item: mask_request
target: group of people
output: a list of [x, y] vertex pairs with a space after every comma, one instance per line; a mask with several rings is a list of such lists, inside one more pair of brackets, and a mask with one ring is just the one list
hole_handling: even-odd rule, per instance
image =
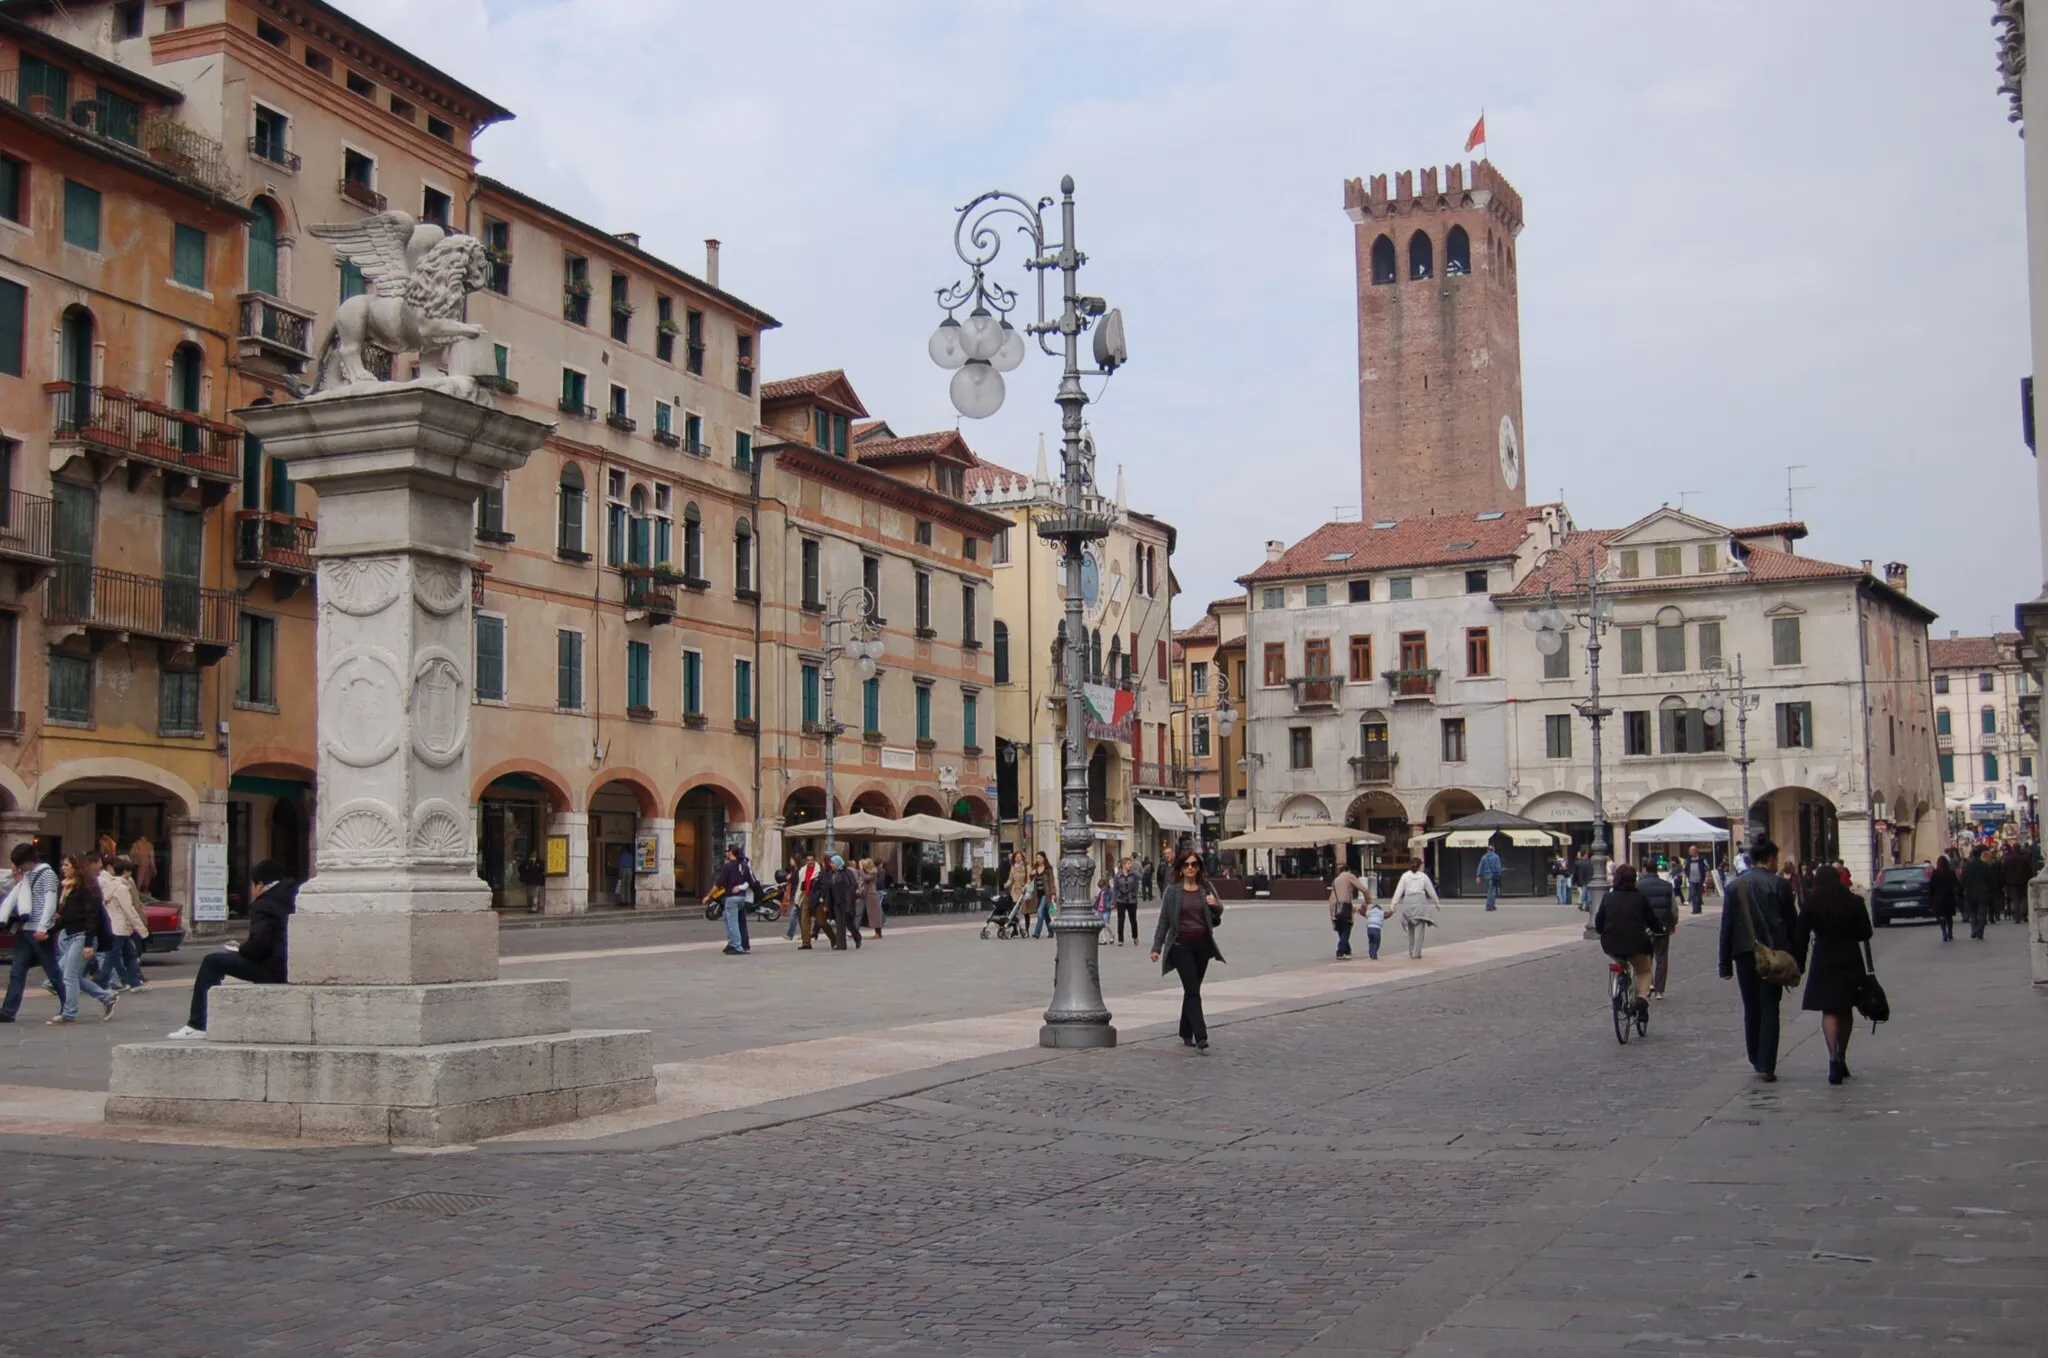
[[[1647, 875], [1653, 875], [1670, 886], [1675, 894], [1681, 890], [1691, 914], [1702, 913], [1705, 894], [1709, 883], [1715, 884], [1717, 891], [1725, 890], [1726, 860], [1714, 859], [1695, 848], [1674, 861], [1660, 856], [1649, 860], [1635, 870], [1640, 880]], [[1577, 904], [1582, 911], [1589, 909], [1587, 888], [1591, 880], [1592, 861], [1587, 850], [1581, 849], [1567, 855], [1562, 853], [1551, 862], [1551, 871], [1558, 904]], [[1610, 888], [1618, 883], [1619, 866], [1610, 879]], [[1738, 854], [1737, 871], [1743, 866]]]
[[101, 1004], [101, 1021], [111, 1020], [121, 993], [147, 990], [139, 965], [141, 943], [149, 935], [136, 882], [136, 864], [125, 855], [88, 852], [65, 857], [58, 869], [40, 859], [33, 844], [22, 843], [11, 850], [11, 882], [0, 908], [0, 930], [10, 930], [15, 938], [7, 990], [0, 1004], [0, 1022], [15, 1022], [31, 972], [39, 968], [44, 974], [44, 989], [58, 998], [59, 1013], [45, 1021], [54, 1026], [77, 1022], [81, 994]]
[[1955, 920], [1959, 910], [1970, 927], [1972, 939], [1983, 940], [1987, 926], [2003, 918], [2022, 924], [2027, 918], [2026, 899], [2027, 885], [2036, 874], [2033, 852], [2021, 845], [2010, 845], [2000, 854], [1982, 843], [1970, 845], [1959, 855], [1961, 866], [1946, 853], [1937, 858], [1928, 885], [1929, 903], [1944, 941], [1952, 941]]
[[[802, 950], [814, 949], [814, 937], [826, 937], [832, 950], [859, 949], [863, 944], [863, 922], [874, 939], [883, 937], [882, 873], [874, 860], [865, 858], [851, 864], [841, 853], [833, 852], [822, 863], [817, 854], [791, 855], [787, 869], [777, 871], [788, 921], [785, 938], [800, 939]], [[739, 946], [745, 935], [736, 933], [732, 919], [736, 909], [742, 917], [739, 928], [744, 930], [744, 906], [728, 905], [728, 954], [747, 952], [750, 946]], [[742, 866], [745, 858], [736, 849], [728, 849], [728, 871], [735, 855]]]
[[1336, 959], [1343, 960], [1353, 956], [1352, 935], [1361, 919], [1365, 927], [1368, 960], [1378, 960], [1385, 923], [1391, 913], [1406, 935], [1410, 958], [1422, 958], [1427, 931], [1436, 925], [1440, 898], [1419, 854], [1414, 856], [1398, 880], [1392, 896], [1384, 905], [1378, 900], [1371, 874], [1361, 876], [1347, 865], [1337, 872], [1330, 882], [1328, 902], [1332, 926], [1337, 936]]

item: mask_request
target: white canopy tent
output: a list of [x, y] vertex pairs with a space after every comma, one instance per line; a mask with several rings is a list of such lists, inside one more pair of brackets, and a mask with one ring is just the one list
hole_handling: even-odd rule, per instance
[[1729, 840], [1731, 836], [1729, 831], [1712, 826], [1689, 811], [1681, 808], [1657, 823], [1642, 830], [1630, 833], [1629, 839], [1632, 844], [1653, 843], [1691, 843]]
[[[936, 842], [954, 842], [983, 839], [993, 833], [990, 828], [945, 820], [931, 815], [915, 815], [900, 819], [891, 819], [864, 812], [854, 812], [833, 818], [833, 832], [838, 838]], [[826, 830], [826, 821], [818, 820], [785, 827], [784, 833], [786, 837], [803, 838], [822, 836]]]

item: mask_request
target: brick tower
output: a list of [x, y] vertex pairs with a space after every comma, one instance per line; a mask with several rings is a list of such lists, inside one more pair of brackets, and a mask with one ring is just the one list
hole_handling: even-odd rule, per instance
[[1526, 504], [1515, 243], [1523, 220], [1520, 196], [1489, 161], [1422, 170], [1398, 172], [1391, 196], [1385, 174], [1345, 183], [1345, 209], [1355, 224], [1358, 303], [1361, 515], [1367, 522], [1431, 514], [1465, 516]]

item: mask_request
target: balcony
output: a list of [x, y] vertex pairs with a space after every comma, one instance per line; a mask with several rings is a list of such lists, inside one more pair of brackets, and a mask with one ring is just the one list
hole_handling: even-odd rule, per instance
[[0, 500], [0, 559], [12, 562], [16, 566], [18, 588], [24, 592], [55, 563], [51, 552], [52, 500], [11, 489]]
[[492, 373], [478, 375], [473, 379], [477, 387], [509, 396], [517, 395], [520, 389], [517, 380], [499, 374]]
[[673, 575], [657, 567], [629, 566], [622, 569], [626, 584], [626, 606], [629, 616], [636, 612], [644, 614], [643, 620], [655, 625], [671, 622], [677, 610], [676, 594], [668, 581]]
[[1385, 671], [1381, 677], [1386, 681], [1395, 700], [1433, 700], [1441, 670], [1436, 668], [1405, 668]]
[[622, 411], [614, 411], [608, 412], [605, 418], [606, 424], [611, 428], [628, 434], [636, 432], [638, 422]]
[[113, 388], [54, 382], [43, 387], [51, 402], [51, 458], [53, 471], [75, 456], [85, 457], [98, 480], [105, 481], [124, 466], [128, 472], [128, 488], [134, 492], [152, 473], [165, 476], [167, 490], [175, 494], [196, 481], [206, 506], [218, 505], [237, 481], [242, 432], [238, 427], [212, 422], [194, 413], [178, 411]]
[[1952, 733], [1936, 733], [1937, 750], [1942, 753], [1949, 753], [1953, 751], [1955, 743]]
[[260, 132], [250, 136], [247, 143], [249, 155], [271, 166], [294, 173], [302, 169], [302, 159], [300, 155], [287, 149], [281, 139], [269, 133]]
[[1395, 754], [1354, 756], [1348, 760], [1354, 775], [1354, 785], [1358, 787], [1388, 786], [1393, 782], [1399, 756]]
[[235, 641], [240, 599], [238, 592], [81, 564], [67, 563], [56, 565], [45, 585], [44, 614], [46, 623], [86, 633], [95, 651], [111, 640], [143, 637], [194, 649], [201, 664], [213, 664], [223, 656]]
[[565, 397], [558, 402], [558, 409], [564, 413], [585, 420], [595, 420], [598, 414], [596, 409], [576, 399]]
[[1296, 710], [1337, 707], [1344, 680], [1343, 675], [1327, 674], [1315, 674], [1287, 678]]
[[239, 295], [238, 355], [245, 360], [267, 360], [295, 374], [301, 372], [312, 357], [311, 333], [315, 320], [314, 313], [296, 307], [263, 293], [244, 293]]
[[0, 71], [0, 102], [10, 103], [97, 148], [141, 161], [216, 196], [236, 197], [235, 176], [229, 172], [222, 144], [174, 121], [166, 111], [149, 109], [117, 96], [70, 98], [69, 80], [61, 79], [55, 88], [22, 88], [18, 69]]
[[264, 510], [241, 510], [236, 513], [236, 565], [272, 577], [277, 598], [287, 598], [317, 569], [311, 554], [315, 543], [315, 522]]
[[373, 189], [370, 185], [348, 178], [344, 178], [339, 181], [339, 193], [347, 200], [372, 211], [380, 212], [385, 210], [387, 203], [385, 196]]
[[681, 448], [682, 440], [679, 435], [669, 430], [657, 428], [652, 435], [652, 439], [657, 445], [673, 449]]
[[481, 609], [484, 605], [486, 580], [492, 568], [487, 565], [478, 563], [471, 566], [471, 600], [473, 609]]
[[1189, 769], [1181, 764], [1137, 761], [1131, 765], [1134, 784], [1139, 788], [1180, 790], [1184, 787]]

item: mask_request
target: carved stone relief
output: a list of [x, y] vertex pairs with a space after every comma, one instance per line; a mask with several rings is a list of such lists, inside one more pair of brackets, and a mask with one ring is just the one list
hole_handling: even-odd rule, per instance
[[397, 751], [403, 730], [407, 696], [399, 678], [395, 656], [380, 647], [358, 646], [346, 649], [331, 666], [320, 693], [319, 716], [325, 748], [344, 764], [367, 769], [383, 762]]
[[414, 597], [422, 608], [437, 616], [447, 616], [462, 606], [470, 591], [469, 570], [454, 563], [430, 558], [417, 558], [414, 564]]
[[321, 562], [319, 586], [323, 600], [343, 613], [353, 616], [369, 616], [381, 611], [398, 599], [403, 565], [397, 557], [360, 557]]
[[468, 817], [458, 808], [443, 798], [425, 799], [415, 807], [412, 818], [411, 847], [413, 854], [423, 859], [457, 862], [466, 862], [474, 858]]
[[413, 751], [421, 760], [436, 768], [446, 768], [461, 757], [466, 747], [468, 718], [470, 705], [467, 684], [459, 660], [446, 649], [435, 647], [422, 649], [416, 665], [412, 693], [413, 727]]
[[347, 868], [367, 862], [388, 862], [399, 857], [403, 846], [398, 813], [389, 804], [373, 799], [357, 799], [337, 808], [319, 842], [323, 865]]

